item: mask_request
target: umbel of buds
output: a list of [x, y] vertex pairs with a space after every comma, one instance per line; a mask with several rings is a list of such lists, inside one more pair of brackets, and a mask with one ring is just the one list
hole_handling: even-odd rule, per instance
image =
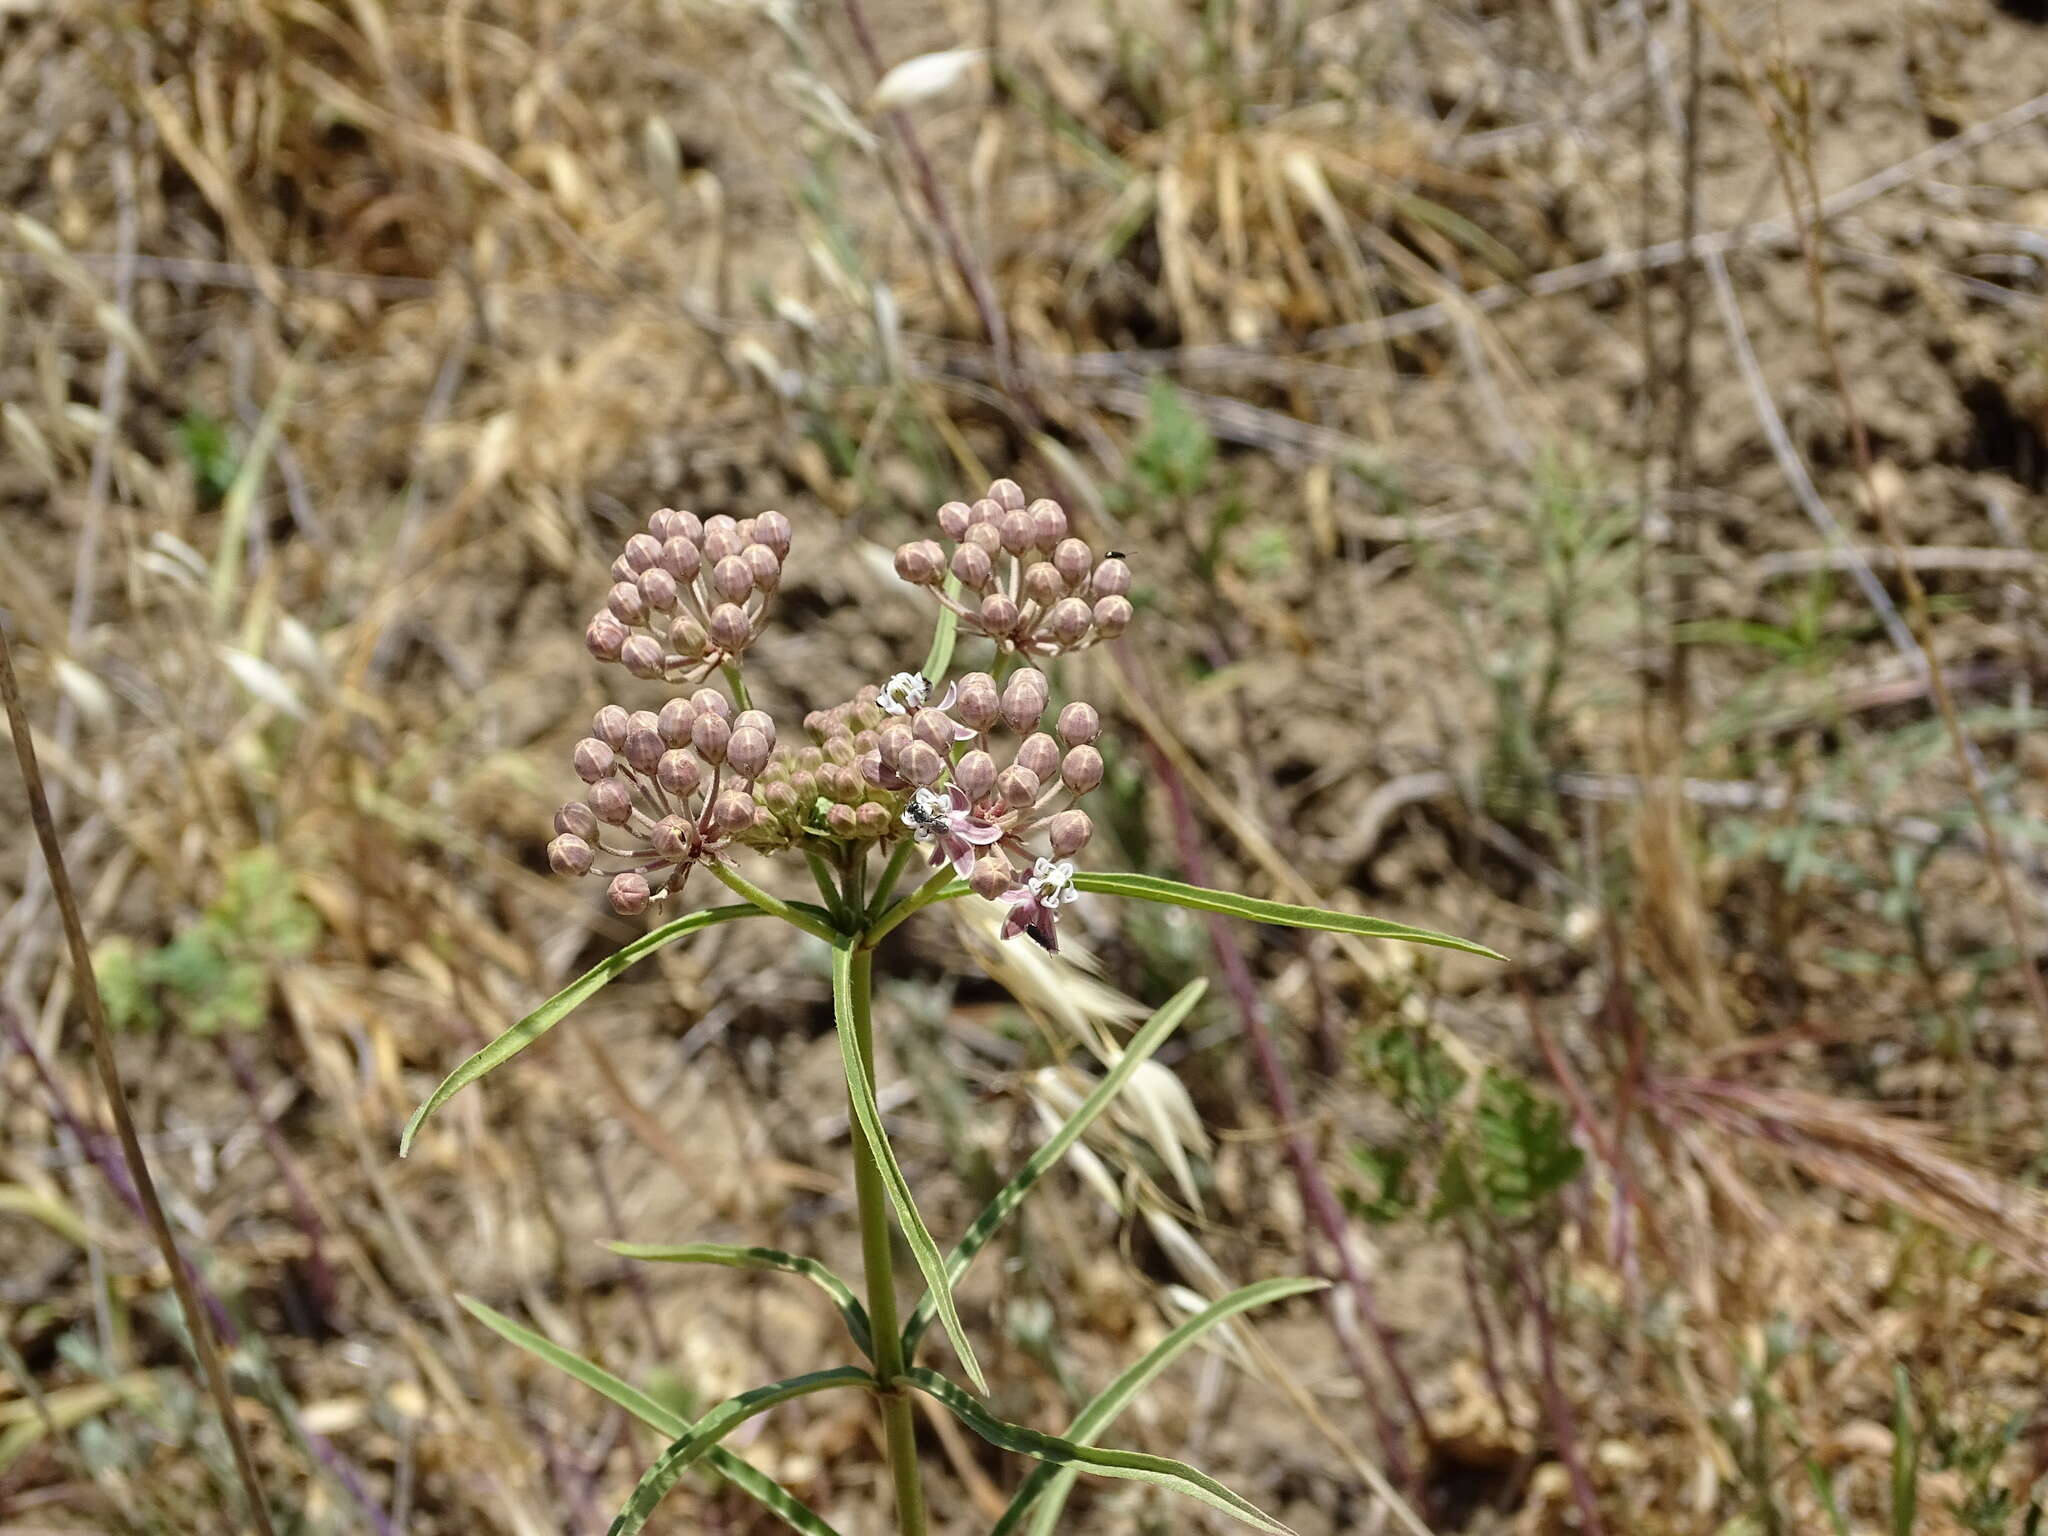
[[604, 608], [586, 626], [586, 646], [597, 660], [620, 663], [636, 677], [674, 682], [698, 680], [743, 653], [759, 636], [792, 543], [792, 524], [777, 510], [738, 520], [722, 514], [700, 520], [694, 513], [663, 508], [650, 517], [646, 531], [633, 535], [612, 567], [613, 583]]
[[989, 637], [1002, 650], [1043, 657], [1058, 656], [1122, 634], [1132, 620], [1131, 574], [1122, 557], [1112, 554], [1099, 558], [1086, 542], [1071, 535], [1066, 511], [1050, 498], [1029, 501], [1014, 480], [998, 479], [976, 502], [947, 502], [936, 513], [941, 539], [923, 538], [899, 546], [894, 566], [901, 579], [928, 590], [958, 615], [962, 632]]
[[630, 917], [681, 889], [693, 864], [719, 856], [731, 843], [752, 833], [759, 813], [753, 789], [775, 751], [776, 729], [770, 717], [757, 709], [735, 712], [729, 700], [715, 689], [704, 688], [687, 697], [670, 698], [658, 712], [607, 705], [594, 716], [591, 735], [578, 742], [573, 753], [574, 768], [587, 787], [584, 799], [563, 805], [555, 815], [556, 838], [547, 846], [550, 865], [557, 873], [578, 876], [594, 873], [609, 875], [608, 897], [615, 911]]

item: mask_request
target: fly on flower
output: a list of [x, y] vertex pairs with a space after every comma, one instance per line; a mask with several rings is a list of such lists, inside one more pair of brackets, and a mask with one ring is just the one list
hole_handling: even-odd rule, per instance
[[973, 871], [978, 849], [995, 844], [1005, 835], [1002, 828], [974, 815], [972, 803], [965, 791], [958, 784], [949, 786], [944, 795], [930, 788], [918, 788], [912, 795], [900, 819], [910, 829], [916, 841], [934, 843], [932, 867], [937, 868], [950, 863], [959, 877], [965, 880]]
[[1049, 952], [1057, 953], [1056, 908], [1071, 902], [1080, 894], [1074, 885], [1074, 867], [1070, 861], [1038, 857], [1029, 876], [1000, 896], [1011, 908], [1000, 933], [1006, 939], [1021, 933], [1027, 934]]

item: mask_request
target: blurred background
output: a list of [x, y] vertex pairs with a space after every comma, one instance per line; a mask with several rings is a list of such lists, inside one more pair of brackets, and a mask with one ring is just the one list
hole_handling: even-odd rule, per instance
[[[1110, 1438], [1198, 1462], [1303, 1532], [2035, 1532], [2048, 1453], [2044, 1080], [2043, 611], [2048, 14], [2028, 0], [1074, 0], [532, 0], [0, 0], [0, 601], [144, 1137], [175, 1228], [223, 1320], [242, 1417], [281, 1530], [597, 1532], [659, 1446], [620, 1412], [485, 1333], [453, 1301], [471, 1293], [685, 1410], [844, 1355], [830, 1312], [780, 1278], [626, 1264], [597, 1240], [765, 1242], [858, 1267], [824, 954], [735, 924], [661, 953], [447, 1112], [400, 1163], [398, 1127], [445, 1070], [635, 931], [542, 857], [573, 742], [606, 693], [645, 702], [581, 645], [617, 548], [655, 507], [788, 512], [798, 532], [775, 627], [750, 658], [754, 698], [789, 723], [919, 659], [931, 614], [888, 565], [939, 504], [1010, 474], [1132, 564], [1139, 621], [1059, 679], [1103, 708], [1111, 767], [1089, 860], [1444, 928], [1499, 949], [1508, 965], [1087, 900], [1068, 924], [1094, 968], [1041, 965], [967, 915], [907, 927], [887, 965], [883, 1105], [931, 1226], [947, 1241], [1087, 1084], [1087, 1049], [1200, 973], [1219, 981], [1138, 1097], [1080, 1148], [962, 1296], [1005, 1417], [1051, 1428], [1204, 1299], [1268, 1274], [1336, 1277], [1168, 1373]], [[0, 1524], [12, 1532], [237, 1530], [233, 1468], [119, 1165], [18, 779], [0, 773]], [[827, 1397], [751, 1422], [738, 1445], [851, 1536], [884, 1530], [888, 1495], [865, 1405]], [[925, 1429], [940, 1528], [984, 1529], [1021, 1470], [936, 1418]], [[1222, 1530], [1221, 1518], [1137, 1485], [1082, 1482], [1062, 1528], [1105, 1533]], [[679, 1487], [656, 1528], [754, 1534], [771, 1517], [708, 1480]]]

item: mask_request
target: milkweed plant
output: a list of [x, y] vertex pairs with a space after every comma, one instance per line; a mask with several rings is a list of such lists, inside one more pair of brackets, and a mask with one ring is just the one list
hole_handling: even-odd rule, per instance
[[[464, 1303], [481, 1322], [591, 1387], [671, 1438], [611, 1525], [613, 1536], [633, 1534], [693, 1466], [728, 1480], [799, 1532], [832, 1536], [825, 1520], [722, 1442], [747, 1419], [797, 1397], [834, 1390], [869, 1393], [881, 1414], [899, 1532], [927, 1531], [912, 1395], [922, 1393], [990, 1443], [1039, 1462], [992, 1530], [1051, 1532], [1077, 1472], [1150, 1483], [1203, 1502], [1269, 1533], [1287, 1528], [1207, 1474], [1171, 1458], [1098, 1446], [1097, 1436], [1149, 1380], [1232, 1315], [1319, 1287], [1314, 1280], [1272, 1279], [1227, 1294], [1174, 1330], [1055, 1434], [1003, 1421], [983, 1404], [988, 1387], [953, 1297], [967, 1270], [1014, 1210], [1192, 1010], [1207, 983], [1195, 979], [1150, 1017], [1083, 1102], [945, 1252], [920, 1214], [877, 1107], [873, 977], [880, 942], [920, 911], [957, 899], [1001, 904], [1003, 938], [1057, 951], [1062, 917], [1080, 899], [1164, 903], [1272, 924], [1487, 951], [1425, 929], [1086, 866], [1093, 825], [1082, 804], [1103, 779], [1100, 712], [1078, 699], [1052, 713], [1048, 670], [1073, 653], [1122, 634], [1133, 619], [1129, 565], [1073, 536], [1063, 508], [998, 479], [981, 499], [939, 507], [935, 533], [896, 550], [895, 573], [934, 602], [934, 638], [924, 661], [803, 718], [800, 744], [749, 698], [743, 663], [766, 626], [792, 547], [793, 525], [780, 511], [737, 520], [663, 508], [627, 541], [585, 640], [591, 656], [671, 695], [652, 708], [605, 704], [572, 754], [582, 794], [557, 811], [547, 859], [559, 875], [601, 878], [616, 913], [664, 918], [454, 1069], [410, 1119], [400, 1153], [453, 1094], [514, 1056], [637, 960], [706, 928], [734, 921], [777, 921], [830, 946], [834, 1016], [849, 1102], [865, 1297], [816, 1259], [762, 1247], [613, 1245], [628, 1258], [782, 1271], [808, 1279], [838, 1308], [857, 1359], [744, 1391], [691, 1420], [472, 1298]], [[807, 865], [817, 902], [771, 893], [761, 867], [772, 861]], [[899, 1312], [891, 1220], [925, 1287], [906, 1317]], [[918, 1359], [932, 1323], [941, 1326], [966, 1384]], [[987, 669], [949, 677], [957, 641], [987, 650]], [[682, 910], [714, 885], [739, 899]]]

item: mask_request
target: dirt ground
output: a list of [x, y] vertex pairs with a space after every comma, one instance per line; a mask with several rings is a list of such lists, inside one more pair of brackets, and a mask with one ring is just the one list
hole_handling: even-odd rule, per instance
[[[2021, 982], [2048, 933], [2043, 618], [2048, 26], [2032, 5], [1936, 0], [1703, 6], [1593, 0], [1064, 5], [690, 3], [92, 5], [1, 4], [0, 605], [101, 967], [140, 982], [121, 1061], [175, 1228], [236, 1324], [236, 1386], [281, 1530], [601, 1531], [660, 1437], [470, 1321], [474, 1296], [690, 1413], [754, 1384], [852, 1358], [832, 1310], [788, 1277], [622, 1261], [600, 1241], [765, 1243], [860, 1271], [825, 951], [734, 923], [660, 952], [445, 1112], [402, 1162], [397, 1132], [444, 1071], [642, 928], [547, 870], [548, 822], [593, 709], [653, 697], [582, 647], [618, 546], [655, 506], [790, 514], [797, 541], [749, 686], [786, 725], [919, 661], [932, 613], [889, 567], [941, 502], [1011, 474], [1137, 572], [1129, 638], [1061, 662], [1058, 689], [1101, 706], [1111, 766], [1089, 860], [1463, 934], [1509, 962], [1244, 926], [1091, 897], [1070, 919], [1088, 969], [1024, 966], [971, 913], [920, 917], [885, 956], [883, 1107], [942, 1244], [1046, 1134], [1101, 1028], [1128, 1026], [1194, 973], [1221, 980], [1163, 1057], [1189, 1117], [1112, 1116], [961, 1290], [1002, 1417], [1051, 1429], [1206, 1299], [1261, 1277], [1333, 1270], [1337, 1252], [1288, 1148], [1311, 1153], [1360, 1283], [1280, 1305], [1164, 1374], [1105, 1439], [1198, 1463], [1299, 1532], [2031, 1532], [2048, 1463], [2044, 1030]], [[0, 779], [0, 1140], [0, 1529], [239, 1531], [233, 1469], [183, 1348], [164, 1267], [123, 1201], [56, 920], [12, 773]], [[1418, 1038], [1533, 1094], [1584, 1166], [1541, 1200], [1443, 1217], [1375, 1205], [1388, 1148], [1441, 1176], [1468, 1108], [1419, 1115], [1385, 1043]], [[731, 1444], [850, 1536], [890, 1529], [888, 1481], [868, 1404], [821, 1396], [749, 1422]], [[922, 1427], [936, 1528], [989, 1526], [1024, 1472], [935, 1409]], [[1140, 1484], [1082, 1480], [1060, 1530], [1223, 1530], [1224, 1517]], [[729, 1487], [686, 1480], [649, 1528], [749, 1533], [782, 1528]], [[896, 116], [874, 100], [878, 60], [986, 50]], [[1276, 1109], [1262, 1029], [1295, 1098]]]

